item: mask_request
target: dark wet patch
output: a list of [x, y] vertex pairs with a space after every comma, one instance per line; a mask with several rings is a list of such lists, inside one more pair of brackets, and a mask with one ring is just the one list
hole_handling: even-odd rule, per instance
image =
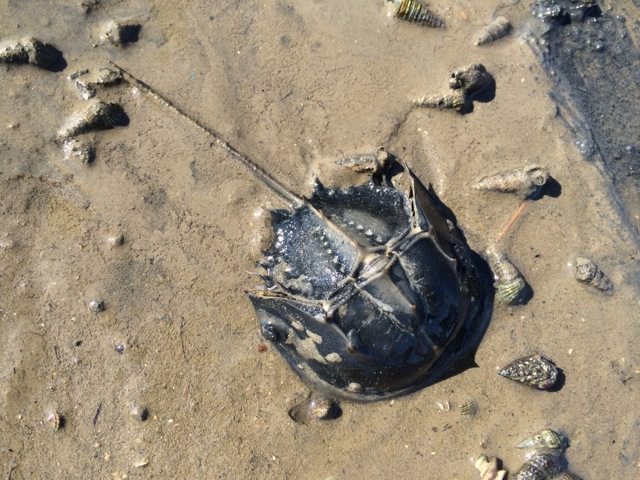
[[[626, 208], [636, 208], [640, 203], [640, 70], [640, 51], [630, 35], [625, 18], [610, 11], [603, 12], [595, 1], [537, 0], [532, 7], [532, 13], [542, 24], [535, 44], [545, 69], [555, 83], [551, 95], [558, 105], [559, 114], [574, 136], [576, 144], [586, 159], [600, 163], [609, 174], [619, 195], [623, 198]], [[627, 212], [627, 217], [633, 223], [633, 214]]]

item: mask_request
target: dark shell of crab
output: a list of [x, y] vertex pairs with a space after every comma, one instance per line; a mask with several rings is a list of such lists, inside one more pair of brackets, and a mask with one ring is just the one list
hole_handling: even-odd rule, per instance
[[482, 309], [483, 295], [477, 271], [471, 258], [471, 252], [454, 227], [439, 210], [437, 202], [407, 167], [402, 167], [403, 175], [409, 179], [406, 193], [388, 178], [345, 189], [328, 189], [318, 183], [308, 203], [294, 210], [272, 210], [273, 244], [266, 252], [261, 264], [266, 269], [264, 289], [250, 295], [264, 337], [271, 341], [297, 374], [314, 389], [335, 397], [358, 401], [373, 401], [410, 392], [441, 379], [460, 349], [461, 337], [474, 328], [473, 323]]

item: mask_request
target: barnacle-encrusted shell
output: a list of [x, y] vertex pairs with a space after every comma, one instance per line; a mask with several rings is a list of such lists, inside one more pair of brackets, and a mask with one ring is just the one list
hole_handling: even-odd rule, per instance
[[521, 449], [532, 448], [563, 449], [567, 446], [567, 439], [562, 435], [550, 429], [545, 429], [529, 437], [518, 444], [517, 447]]
[[453, 109], [461, 113], [465, 113], [471, 110], [472, 101], [482, 94], [495, 91], [495, 80], [482, 64], [473, 64], [465, 68], [454, 71], [451, 75], [449, 81], [449, 87], [453, 92], [441, 95], [434, 95], [426, 96], [414, 99], [413, 103], [417, 106], [422, 107], [444, 109]]
[[535, 455], [525, 462], [514, 476], [514, 480], [555, 480], [556, 476], [565, 470], [564, 460], [560, 455], [548, 453]]
[[575, 278], [581, 282], [591, 286], [600, 291], [606, 294], [613, 294], [613, 284], [606, 274], [592, 261], [588, 258], [582, 257], [577, 257], [575, 264]]
[[84, 108], [74, 113], [68, 118], [63, 126], [58, 133], [58, 139], [64, 140], [82, 133], [93, 130], [109, 129], [118, 126], [124, 126], [128, 125], [129, 120], [126, 114], [120, 105], [113, 103], [108, 103], [98, 100], [91, 102]]
[[551, 480], [582, 480], [580, 477], [570, 472], [563, 472], [559, 474], [554, 476], [553, 476]]
[[496, 18], [482, 29], [478, 34], [474, 45], [484, 45], [495, 41], [508, 35], [512, 31], [512, 26], [510, 22], [506, 17], [501, 16]]
[[544, 429], [521, 442], [517, 447], [523, 449], [527, 449], [527, 459], [514, 477], [515, 480], [579, 480], [579, 478], [567, 471], [567, 464], [563, 454], [568, 444], [567, 438], [551, 429]]
[[499, 371], [498, 374], [504, 377], [533, 387], [542, 390], [546, 390], [551, 388], [556, 384], [558, 377], [558, 370], [555, 364], [550, 360], [539, 354], [520, 358], [510, 363]]
[[376, 153], [356, 155], [337, 160], [335, 163], [340, 166], [347, 167], [358, 173], [368, 173], [372, 175], [377, 174], [385, 169], [390, 155], [383, 149], [379, 149]]
[[498, 173], [481, 178], [474, 187], [479, 190], [495, 191], [509, 193], [513, 193], [523, 198], [536, 198], [541, 192], [549, 177], [549, 172], [547, 168], [537, 165], [532, 165], [517, 169]]
[[506, 305], [513, 305], [523, 303], [528, 292], [528, 285], [523, 276], [508, 258], [506, 253], [494, 247], [492, 247], [487, 250], [488, 261], [494, 274], [494, 286], [496, 290], [496, 297], [498, 301]]
[[445, 26], [444, 20], [434, 13], [418, 0], [387, 0], [393, 2], [394, 14], [396, 18], [431, 27], [442, 28]]

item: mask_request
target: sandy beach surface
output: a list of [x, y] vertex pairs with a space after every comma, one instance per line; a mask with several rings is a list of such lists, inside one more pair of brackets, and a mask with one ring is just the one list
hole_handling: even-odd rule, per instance
[[[571, 470], [585, 479], [632, 479], [640, 476], [640, 351], [639, 240], [597, 165], [583, 160], [548, 94], [552, 84], [524, 39], [533, 22], [527, 1], [486, 0], [432, 1], [431, 6], [447, 23], [446, 29], [430, 29], [393, 19], [383, 0], [155, 1], [0, 1], [0, 40], [32, 36], [57, 46], [68, 66], [57, 73], [22, 64], [0, 66], [0, 479], [89, 478], [460, 479], [480, 478], [472, 463], [482, 453], [500, 457], [513, 473], [524, 461], [515, 444], [541, 428], [556, 428], [571, 440], [566, 454]], [[476, 191], [471, 186], [483, 175], [530, 164], [546, 165], [560, 186], [559, 192], [528, 203], [500, 243], [534, 289], [533, 299], [521, 307], [496, 306], [473, 368], [404, 398], [370, 404], [343, 403], [339, 420], [302, 425], [292, 421], [286, 411], [309, 393], [307, 388], [261, 336], [246, 292], [260, 283], [252, 273], [267, 232], [259, 209], [282, 206], [239, 165], [196, 127], [127, 83], [99, 90], [97, 98], [122, 105], [130, 125], [82, 135], [95, 144], [95, 160], [89, 165], [65, 157], [55, 137], [66, 117], [86, 105], [68, 74], [106, 66], [114, 60], [222, 136], [298, 194], [308, 194], [316, 174], [327, 184], [349, 184], [363, 179], [333, 163], [348, 154], [373, 152], [381, 145], [403, 159], [453, 212], [471, 247], [481, 253], [496, 240], [521, 201], [514, 196]], [[411, 98], [447, 91], [451, 70], [481, 62], [496, 79], [496, 98], [468, 114], [411, 107]], [[558, 392], [539, 392], [497, 376], [497, 369], [515, 358], [539, 351], [553, 359], [567, 378]], [[572, 265], [579, 254], [593, 258], [615, 283], [615, 294], [607, 296], [574, 281]], [[111, 18], [141, 23], [138, 41], [120, 46], [100, 42], [100, 30]], [[508, 16], [515, 28], [510, 36], [483, 48], [472, 45], [475, 34], [497, 14]], [[639, 8], [624, 0], [615, 9], [637, 23]], [[471, 400], [479, 406], [476, 415], [464, 415], [459, 406]], [[104, 311], [91, 312], [89, 301], [104, 302]], [[63, 417], [63, 428], [53, 429], [55, 414]]]

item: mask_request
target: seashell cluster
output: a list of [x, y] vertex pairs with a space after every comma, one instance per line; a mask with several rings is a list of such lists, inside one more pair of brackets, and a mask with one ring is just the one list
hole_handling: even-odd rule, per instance
[[118, 126], [124, 126], [128, 125], [129, 121], [128, 117], [120, 105], [113, 103], [108, 103], [98, 100], [90, 102], [86, 107], [72, 114], [65, 122], [58, 133], [58, 138], [63, 141], [80, 134], [93, 130], [98, 130], [109, 129]]
[[0, 63], [29, 64], [48, 70], [59, 70], [62, 65], [66, 65], [61, 52], [52, 45], [31, 37], [27, 37], [16, 41], [10, 40], [0, 43]]
[[537, 165], [531, 165], [523, 168], [506, 171], [481, 178], [473, 187], [479, 190], [513, 193], [525, 199], [533, 199], [538, 197], [542, 191], [549, 178], [549, 172], [547, 168]]
[[555, 386], [559, 376], [559, 372], [554, 362], [539, 354], [520, 358], [510, 363], [498, 371], [498, 375], [522, 383], [540, 390], [547, 390]]
[[498, 461], [496, 457], [490, 458], [483, 454], [478, 457], [474, 464], [475, 468], [480, 472], [480, 480], [505, 480], [507, 473], [507, 471], [499, 469], [498, 465]]
[[585, 257], [577, 257], [575, 264], [575, 278], [580, 282], [588, 285], [606, 294], [611, 295], [613, 292], [613, 284], [607, 275], [591, 260]]
[[507, 305], [516, 305], [525, 303], [530, 292], [530, 288], [522, 275], [509, 259], [504, 251], [497, 250], [494, 246], [486, 251], [490, 266], [494, 274], [494, 286], [496, 290], [496, 299], [501, 303]]
[[496, 18], [479, 32], [474, 43], [477, 46], [488, 44], [500, 39], [510, 34], [512, 30], [512, 26], [510, 22], [506, 17], [501, 16]]
[[386, 0], [393, 3], [394, 12], [394, 16], [399, 19], [419, 24], [430, 27], [439, 28], [444, 28], [445, 24], [444, 20], [434, 13], [424, 4], [417, 0]]
[[516, 448], [526, 449], [525, 462], [514, 476], [514, 480], [580, 480], [579, 477], [568, 471], [567, 464], [563, 454], [568, 446], [568, 441], [564, 436], [550, 429], [545, 429], [535, 434], [518, 444]]

